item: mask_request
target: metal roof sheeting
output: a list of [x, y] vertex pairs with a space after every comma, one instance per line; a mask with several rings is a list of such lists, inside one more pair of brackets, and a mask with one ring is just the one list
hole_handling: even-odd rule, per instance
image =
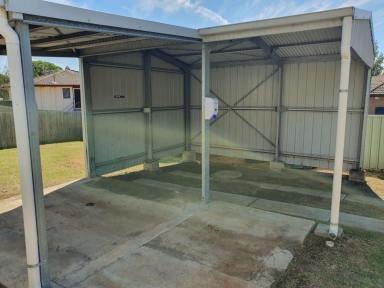
[[[282, 58], [333, 55], [340, 53], [341, 26], [343, 17], [353, 17], [357, 13], [353, 28], [352, 47], [358, 55], [367, 65], [371, 66], [373, 59], [372, 49], [373, 45], [372, 32], [370, 28], [371, 19], [369, 13], [350, 7], [306, 14], [247, 22], [202, 29], [197, 30], [137, 19], [60, 5], [43, 1], [34, 1], [33, 5], [20, 0], [13, 0], [6, 4], [7, 11], [22, 13], [22, 21], [30, 25], [30, 33], [32, 52], [34, 56], [65, 56], [80, 57], [152, 49], [162, 49], [169, 54], [188, 64], [200, 63], [201, 53], [201, 39], [205, 42], [212, 42], [212, 62], [226, 62], [271, 59], [275, 62], [274, 55]], [[6, 54], [4, 43], [1, 52]], [[10, 19], [16, 14], [10, 13]]]
[[294, 57], [313, 56], [317, 56], [330, 55], [339, 54], [340, 52], [340, 42], [334, 42], [332, 43], [323, 44], [309, 45], [295, 46], [278, 48], [277, 50], [277, 54], [281, 57]]
[[298, 32], [278, 34], [270, 35], [261, 37], [267, 44], [271, 46], [277, 46], [287, 44], [295, 44], [313, 42], [318, 41], [341, 40], [341, 27], [335, 27], [333, 28], [321, 29], [315, 30]]

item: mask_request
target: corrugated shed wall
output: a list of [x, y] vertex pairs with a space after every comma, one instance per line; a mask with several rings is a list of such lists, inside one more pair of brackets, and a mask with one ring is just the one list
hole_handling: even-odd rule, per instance
[[[184, 102], [183, 95], [184, 91], [183, 80], [183, 73], [172, 65], [153, 57], [152, 58], [152, 66], [158, 68], [170, 70], [158, 71], [152, 71], [152, 88], [153, 120], [153, 142], [155, 154], [155, 157], [164, 157], [164, 149], [168, 148], [182, 152], [184, 145]], [[161, 109], [168, 108], [165, 110]]]
[[[333, 163], [330, 159], [334, 158], [338, 99], [340, 68], [340, 61], [326, 61], [322, 62], [293, 63], [284, 65], [283, 106], [287, 109], [282, 113], [281, 150], [285, 162], [293, 164], [329, 168], [333, 168]], [[350, 164], [347, 168], [358, 160], [360, 151], [359, 145], [364, 102], [363, 102], [365, 71], [364, 66], [353, 60], [350, 77], [350, 90], [349, 95], [344, 159]]]
[[[233, 108], [236, 112], [226, 110], [227, 105], [220, 101], [220, 111], [219, 115], [220, 119], [212, 125], [211, 134], [211, 141], [212, 153], [224, 154], [230, 156], [237, 156], [240, 150], [250, 152], [251, 158], [270, 160], [274, 149], [270, 142], [275, 143], [276, 127], [276, 114], [274, 110], [276, 105], [279, 91], [279, 75], [277, 67], [273, 65], [240, 65], [234, 66], [212, 68], [211, 79], [212, 90], [230, 106], [237, 105]], [[193, 79], [191, 85], [192, 91], [191, 95], [194, 108], [192, 111], [192, 137], [196, 136], [193, 140], [194, 147], [199, 147], [201, 139], [200, 134], [200, 123], [201, 91], [200, 81]], [[200, 71], [193, 71], [199, 80], [200, 78]], [[259, 132], [265, 135], [271, 141], [269, 142], [261, 136]], [[231, 150], [231, 153], [223, 150], [225, 149]]]
[[[131, 54], [101, 56], [93, 57], [87, 60], [90, 64], [90, 90], [92, 102], [92, 107], [94, 139], [96, 174], [104, 173], [131, 166], [143, 162], [145, 155], [145, 116], [143, 112], [144, 104], [144, 80], [143, 57], [142, 53], [129, 53]], [[153, 134], [154, 157], [162, 157], [182, 151], [179, 147], [184, 147], [184, 120], [183, 97], [183, 74], [176, 68], [151, 56], [152, 64], [151, 78], [152, 104], [153, 108], [152, 112]]]
[[[327, 168], [333, 168], [337, 114], [340, 67], [340, 61], [330, 59], [321, 61], [288, 63], [283, 66], [283, 87], [280, 144], [281, 158], [285, 163]], [[275, 73], [235, 108], [238, 114], [243, 117], [246, 121], [242, 119], [232, 111], [228, 112], [213, 125], [211, 131], [211, 152], [215, 154], [264, 160], [273, 160], [274, 147], [266, 138], [275, 144], [276, 126], [276, 114], [275, 109], [279, 93], [279, 73]], [[255, 86], [260, 83], [277, 68], [271, 65], [239, 65], [226, 67], [212, 68], [211, 79], [212, 90], [226, 102], [232, 105]], [[354, 60], [351, 68], [346, 135], [345, 156], [345, 169], [351, 168], [357, 163], [360, 153], [359, 145], [363, 118], [365, 70], [364, 64]], [[196, 105], [192, 111], [192, 136], [200, 134], [200, 105], [201, 91], [200, 82], [195, 79], [192, 82], [192, 105]], [[200, 150], [200, 136], [193, 140], [194, 149]], [[194, 71], [195, 76], [200, 79], [200, 71]], [[264, 138], [256, 129], [266, 136]], [[219, 115], [226, 112], [222, 109]], [[225, 107], [221, 101], [221, 108]]]

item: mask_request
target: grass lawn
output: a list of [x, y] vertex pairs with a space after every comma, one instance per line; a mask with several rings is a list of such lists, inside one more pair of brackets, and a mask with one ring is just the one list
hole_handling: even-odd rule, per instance
[[[45, 187], [49, 187], [72, 180], [80, 178], [85, 176], [83, 152], [83, 143], [79, 141], [75, 142], [70, 142], [40, 145], [44, 188]], [[16, 153], [16, 149], [5, 149], [0, 151], [0, 199], [4, 199], [19, 194], [19, 175], [17, 158]]]
[[301, 250], [297, 251], [294, 258], [283, 277], [273, 285], [273, 288], [297, 288], [301, 287], [310, 288], [369, 288], [384, 287], [384, 234], [372, 233], [359, 230], [346, 228], [344, 237], [337, 241], [334, 248], [329, 248], [325, 246], [325, 239], [316, 236], [312, 233], [306, 240], [304, 246]]

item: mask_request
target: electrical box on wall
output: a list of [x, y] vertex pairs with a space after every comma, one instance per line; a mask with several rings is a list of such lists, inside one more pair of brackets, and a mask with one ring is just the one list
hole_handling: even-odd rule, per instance
[[205, 119], [208, 120], [214, 120], [217, 118], [218, 112], [218, 98], [208, 97], [206, 98], [205, 99]]

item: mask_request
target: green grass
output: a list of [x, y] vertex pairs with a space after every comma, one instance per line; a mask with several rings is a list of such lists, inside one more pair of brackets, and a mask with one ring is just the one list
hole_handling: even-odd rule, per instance
[[272, 288], [296, 288], [303, 287], [307, 288], [311, 287], [332, 288], [359, 288], [384, 287], [384, 235], [355, 229], [345, 229], [345, 236], [336, 242], [334, 248], [329, 248], [325, 246], [325, 239], [311, 234], [306, 240], [303, 248], [296, 252], [294, 259], [283, 276]]
[[[48, 187], [67, 182], [71, 180], [77, 179], [85, 176], [83, 150], [83, 146], [82, 142], [64, 142], [66, 143], [46, 144], [40, 146], [43, 178], [44, 187]], [[0, 150], [0, 199], [4, 199], [16, 195], [20, 193], [19, 182], [19, 175], [17, 158], [16, 153], [16, 149], [8, 149]]]

